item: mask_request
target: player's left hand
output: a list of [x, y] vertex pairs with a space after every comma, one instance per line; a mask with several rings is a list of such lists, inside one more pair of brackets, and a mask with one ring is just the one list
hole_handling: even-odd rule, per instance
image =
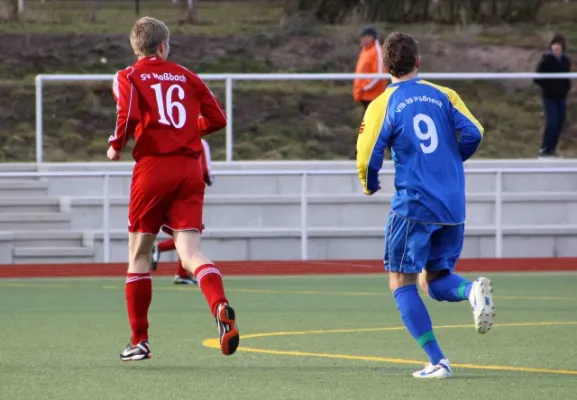
[[120, 158], [120, 151], [115, 150], [112, 146], [108, 149], [107, 153], [107, 157], [112, 161], [118, 161]]
[[374, 194], [380, 190], [381, 188], [379, 184], [376, 189], [371, 191], [366, 188], [364, 190], [364, 194], [370, 196]]
[[212, 186], [213, 182], [213, 177], [211, 175], [207, 174], [205, 174], [204, 177], [204, 181], [207, 186]]

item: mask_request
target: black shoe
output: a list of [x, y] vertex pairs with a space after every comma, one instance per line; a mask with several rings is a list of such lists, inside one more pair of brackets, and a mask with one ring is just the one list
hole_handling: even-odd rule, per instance
[[540, 149], [538, 155], [540, 159], [557, 159], [562, 158], [560, 154], [556, 152], [552, 152], [544, 149]]
[[221, 351], [224, 355], [230, 355], [234, 354], [238, 347], [239, 343], [239, 333], [236, 324], [235, 317], [235, 313], [232, 307], [224, 303], [218, 306], [216, 316], [217, 325], [218, 327]]
[[197, 282], [192, 275], [188, 275], [187, 277], [182, 277], [178, 275], [176, 275], [174, 280], [174, 284], [194, 285], [195, 285], [199, 284]]
[[137, 361], [149, 359], [151, 358], [151, 350], [148, 341], [142, 341], [135, 345], [129, 344], [123, 351], [120, 355], [120, 359], [123, 361]]
[[157, 243], [155, 243], [152, 250], [151, 255], [151, 269], [152, 271], [156, 271], [157, 269], [160, 256], [160, 254]]

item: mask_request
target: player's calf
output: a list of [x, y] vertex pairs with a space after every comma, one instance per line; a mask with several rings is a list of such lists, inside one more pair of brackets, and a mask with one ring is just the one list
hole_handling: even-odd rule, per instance
[[[426, 280], [426, 289], [431, 298], [438, 301], [459, 302], [469, 299], [472, 286], [472, 282], [462, 277], [447, 270], [438, 272], [434, 271], [426, 271], [425, 273], [424, 280]], [[423, 287], [422, 280], [421, 278], [421, 287]]]
[[150, 349], [148, 343], [148, 329], [149, 325], [148, 316], [148, 311], [151, 303], [152, 295], [152, 283], [150, 275], [150, 259], [151, 249], [154, 243], [155, 237], [152, 235], [148, 235], [140, 233], [129, 233], [129, 263], [125, 286], [125, 292], [126, 304], [129, 322], [131, 329], [131, 341], [121, 354], [121, 359], [125, 361], [150, 358]]
[[[395, 300], [403, 322], [409, 332], [429, 358], [431, 366], [437, 366], [446, 358], [436, 339], [433, 329], [432, 322], [429, 313], [418, 292], [416, 285], [417, 277], [417, 273], [411, 273], [407, 274], [398, 272], [390, 272], [389, 277], [390, 287], [393, 292]], [[442, 372], [429, 371], [428, 367], [423, 370], [429, 374], [441, 374]]]
[[231, 355], [236, 351], [239, 341], [239, 333], [236, 324], [236, 314], [230, 305], [226, 296], [221, 274], [218, 268], [205, 256], [200, 251], [200, 233], [192, 231], [185, 231], [181, 232], [174, 232], [174, 236], [178, 254], [184, 268], [193, 273], [198, 283], [199, 288], [203, 293], [206, 299], [210, 309], [217, 322], [222, 353], [226, 355]]

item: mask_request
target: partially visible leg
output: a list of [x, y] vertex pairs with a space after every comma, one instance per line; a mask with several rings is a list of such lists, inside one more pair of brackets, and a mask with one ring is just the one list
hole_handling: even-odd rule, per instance
[[390, 272], [389, 276], [390, 280], [390, 287], [393, 294], [403, 322], [409, 332], [417, 342], [427, 355], [432, 365], [437, 365], [442, 360], [446, 358], [439, 345], [434, 334], [431, 319], [426, 307], [416, 288], [417, 274], [415, 273], [409, 274]]
[[460, 276], [453, 273], [455, 265], [461, 254], [464, 240], [464, 225], [455, 225], [453, 226], [444, 226], [434, 232], [431, 236], [431, 242], [430, 253], [424, 273], [421, 277], [421, 286], [428, 291], [430, 297], [438, 301], [457, 302], [463, 301], [468, 299], [471, 291], [472, 282]]
[[556, 129], [551, 139], [551, 148], [554, 154], [556, 152], [558, 143], [564, 127], [566, 118], [566, 99], [559, 99], [555, 101], [557, 112], [557, 120]]
[[148, 158], [137, 162], [134, 168], [129, 205], [129, 259], [125, 291], [127, 309], [129, 322], [132, 332], [131, 341], [120, 355], [122, 361], [140, 360], [150, 358], [150, 347], [148, 343], [148, 312], [152, 297], [152, 284], [150, 273], [151, 252], [164, 217], [167, 210], [166, 203], [175, 187], [175, 180], [173, 175], [165, 173], [171, 169], [162, 168], [163, 160]]
[[427, 309], [418, 292], [416, 284], [418, 279], [418, 275], [425, 263], [429, 253], [429, 239], [432, 226], [409, 221], [391, 212], [388, 221], [385, 234], [385, 269], [389, 271], [389, 283], [403, 322], [409, 332], [428, 356], [430, 363], [425, 369], [415, 372], [413, 376], [419, 378], [443, 378], [450, 377], [452, 373], [450, 366], [434, 335], [431, 319]]
[[457, 302], [468, 300], [471, 292], [472, 282], [465, 278], [447, 271], [442, 271], [438, 272], [434, 271], [425, 271], [421, 276], [419, 280], [420, 285], [429, 295], [433, 299], [438, 301]]
[[166, 252], [168, 251], [172, 251], [176, 249], [175, 242], [174, 238], [170, 238], [165, 240], [158, 243], [158, 249], [160, 253]]
[[190, 285], [197, 284], [197, 282], [193, 275], [183, 267], [182, 263], [180, 259], [178, 259], [177, 264], [177, 268], [175, 277], [174, 282], [176, 284]]
[[175, 250], [174, 238], [170, 238], [163, 241], [155, 243], [152, 250], [151, 257], [151, 268], [154, 272], [157, 269], [161, 253], [169, 251]]
[[550, 156], [554, 155], [557, 139], [558, 141], [558, 132], [560, 128], [558, 127], [559, 121], [558, 108], [555, 100], [551, 99], [543, 99], [544, 103], [545, 121], [545, 128], [540, 153], [545, 156]]
[[148, 311], [151, 303], [152, 295], [152, 283], [149, 270], [151, 249], [155, 240], [155, 235], [151, 235], [142, 233], [129, 233], [129, 264], [125, 287], [125, 293], [128, 316], [132, 334], [130, 344], [121, 354], [122, 361], [133, 361], [151, 358], [150, 349], [148, 342]]
[[179, 195], [172, 203], [169, 211], [167, 224], [172, 229], [177, 252], [184, 268], [194, 274], [199, 286], [207, 301], [212, 314], [216, 318], [219, 334], [222, 354], [231, 355], [236, 351], [239, 343], [239, 335], [235, 320], [235, 313], [228, 303], [220, 271], [201, 251], [200, 246], [201, 231], [203, 226], [202, 219], [205, 184], [203, 180], [203, 172], [198, 160], [192, 160], [186, 167], [186, 176], [180, 187]]
[[151, 268], [154, 272], [157, 269], [161, 253], [169, 251], [175, 250], [174, 238], [170, 238], [163, 241], [156, 243], [153, 247], [151, 255]]
[[186, 278], [189, 276], [189, 272], [185, 269], [184, 268], [181, 261], [180, 262], [180, 258], [177, 263], [177, 276], [181, 277], [182, 278]]
[[454, 269], [462, 250], [464, 237], [464, 225], [456, 225], [452, 226], [443, 226], [431, 236], [431, 253], [425, 272], [421, 277], [421, 286], [425, 287], [431, 297], [437, 301], [458, 302], [465, 300], [469, 300], [473, 311], [475, 327], [478, 332], [483, 334], [488, 332], [494, 323], [495, 313], [495, 308], [492, 296], [492, 282], [487, 278], [481, 277], [472, 282], [454, 273]]
[[228, 300], [225, 293], [221, 274], [218, 268], [204, 255], [200, 252], [200, 233], [196, 231], [184, 231], [178, 232], [174, 231], [174, 236], [178, 253], [184, 267], [195, 275], [199, 287], [203, 293], [208, 303], [210, 310], [217, 321], [221, 346], [221, 350], [224, 355], [230, 355], [235, 352], [239, 344], [239, 334], [236, 324], [236, 316], [232, 307], [228, 304]]
[[183, 267], [195, 276], [199, 286], [205, 297], [212, 313], [215, 317], [219, 305], [228, 303], [224, 290], [224, 286], [220, 272], [213, 262], [200, 252], [200, 233], [196, 231], [174, 231], [174, 235], [177, 251]]
[[[151, 268], [154, 272], [157, 268], [160, 256], [161, 253], [174, 250], [176, 249], [174, 238], [170, 238], [163, 241], [156, 243], [153, 247], [151, 255]], [[177, 262], [177, 265], [174, 282], [176, 284], [184, 284], [188, 285], [197, 283], [193, 276], [183, 267], [180, 258]]]

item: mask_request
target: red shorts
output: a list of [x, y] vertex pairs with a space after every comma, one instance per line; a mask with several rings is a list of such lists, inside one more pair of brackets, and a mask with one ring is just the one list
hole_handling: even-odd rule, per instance
[[130, 195], [128, 228], [130, 232], [157, 234], [161, 228], [169, 233], [175, 231], [196, 230], [202, 233], [202, 215], [205, 187], [200, 159], [189, 156], [164, 156], [146, 157], [138, 161], [134, 168]]

